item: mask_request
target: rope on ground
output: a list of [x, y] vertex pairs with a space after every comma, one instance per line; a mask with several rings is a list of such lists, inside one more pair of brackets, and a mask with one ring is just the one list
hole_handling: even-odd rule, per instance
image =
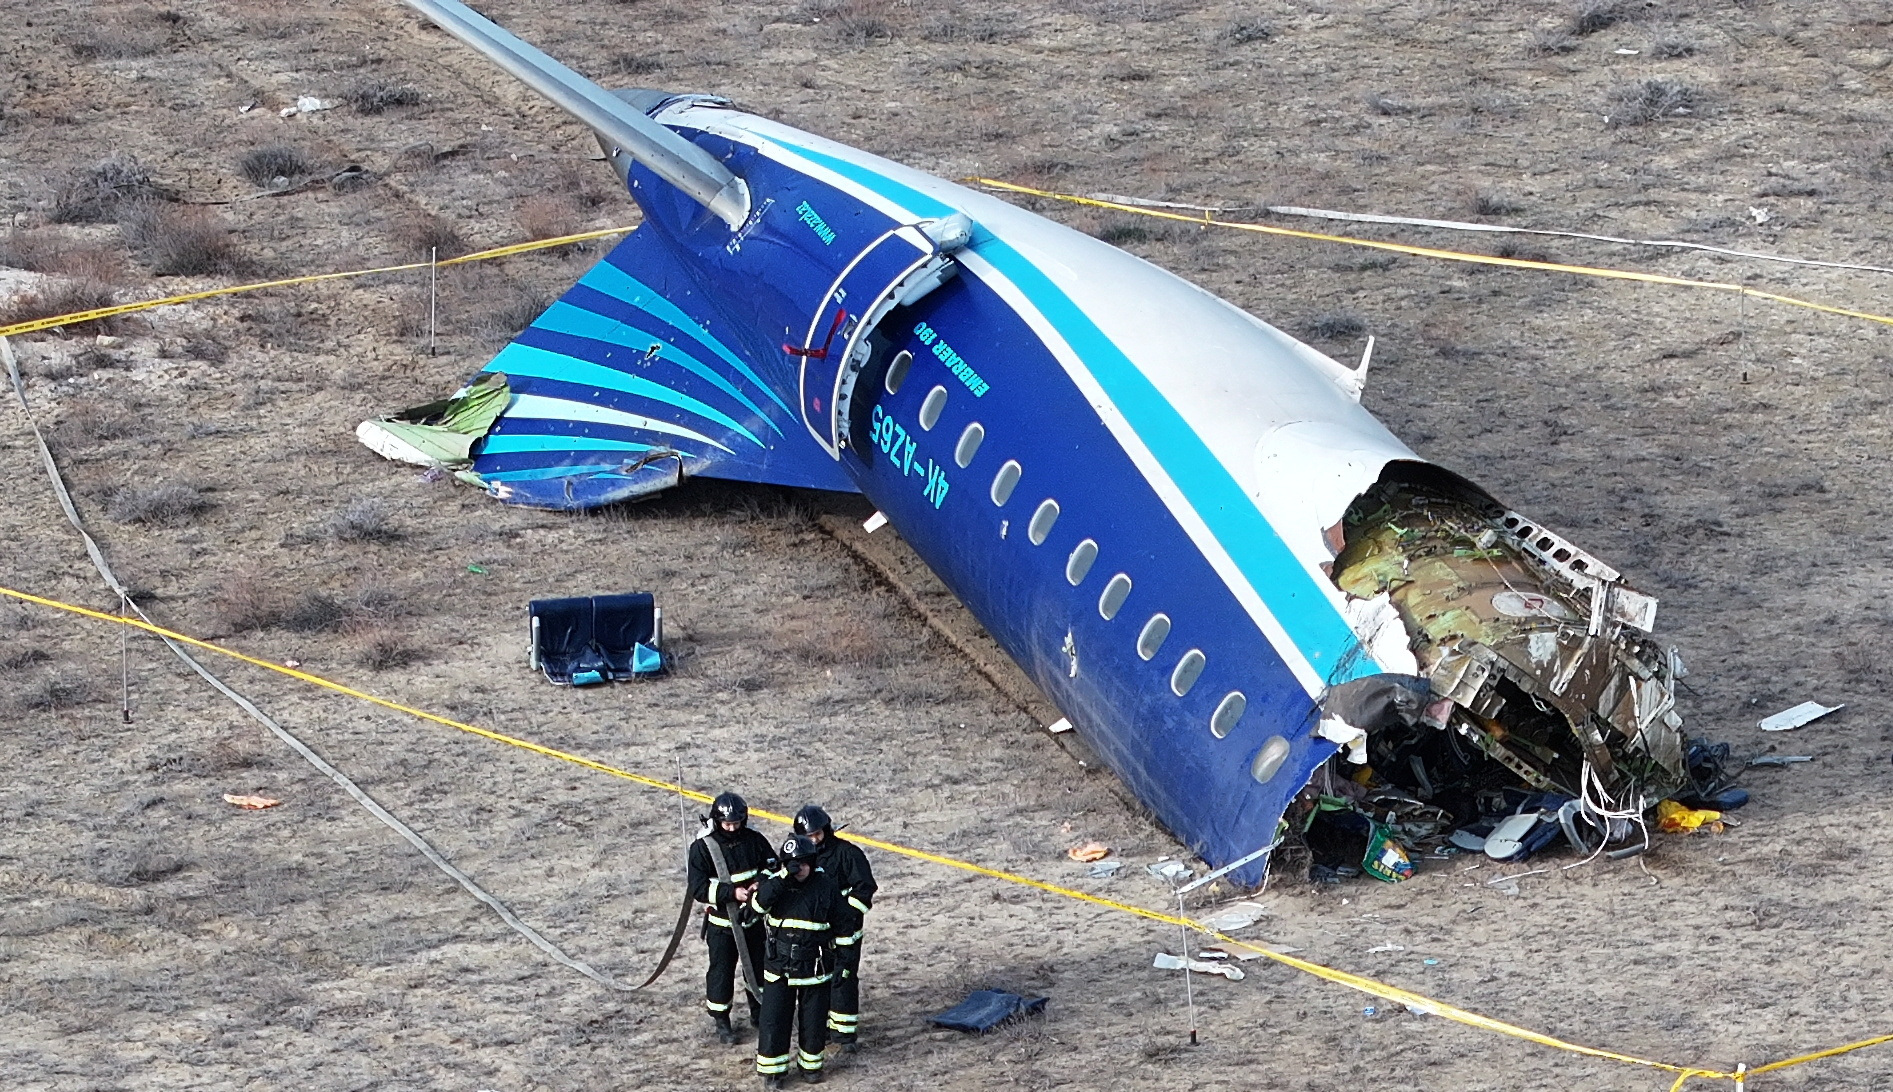
[[20, 335], [177, 304], [271, 288], [294, 286], [343, 279], [420, 270], [434, 265], [441, 267], [506, 257], [527, 252], [628, 233], [633, 227], [616, 227], [493, 248], [433, 263], [419, 262], [369, 269], [315, 274], [213, 289], [41, 318], [0, 327], [0, 338]]
[[[1726, 1071], [1665, 1063], [1570, 1042], [1453, 1006], [1373, 979], [1302, 960], [1228, 936], [1191, 919], [1106, 898], [1010, 872], [852, 832], [850, 837], [862, 846], [1036, 890], [1154, 922], [1187, 928], [1318, 978], [1474, 1028], [1493, 1032], [1566, 1052], [1677, 1074], [1674, 1090], [1691, 1078], [1734, 1081], [1739, 1088], [1749, 1075], [1787, 1068], [1893, 1041], [1893, 1035], [1883, 1035], [1749, 1069]], [[281, 665], [158, 626], [143, 619], [118, 616], [0, 586], [0, 596], [114, 624], [136, 628], [397, 712], [706, 804], [714, 800], [709, 794], [533, 742], [474, 726], [367, 693], [317, 675]], [[750, 815], [787, 826], [792, 820], [783, 814], [752, 807]]]
[[1092, 197], [1049, 191], [982, 177], [970, 177], [967, 181], [999, 191], [1197, 225], [1361, 247], [1412, 256], [1510, 268], [1529, 269], [1590, 277], [1723, 291], [1825, 313], [1893, 326], [1893, 316], [1854, 310], [1766, 291], [1731, 282], [1716, 282], [1634, 271], [1501, 257], [1335, 235], [1253, 223], [1218, 220], [1210, 209], [1194, 215]]
[[119, 598], [122, 605], [134, 611], [152, 632], [157, 633], [171, 651], [198, 675], [299, 754], [309, 764], [328, 777], [373, 816], [401, 836], [435, 866], [483, 904], [487, 905], [509, 926], [556, 961], [613, 990], [629, 992], [640, 988], [620, 983], [582, 961], [573, 958], [522, 920], [507, 906], [445, 858], [428, 841], [366, 793], [355, 782], [192, 657], [178, 641], [158, 630], [117, 577], [80, 518], [52, 453], [32, 415], [9, 341], [0, 335], [0, 356], [32, 431], [58, 501], [102, 579]]
[[1140, 207], [1185, 210], [1202, 213], [1264, 212], [1273, 215], [1355, 222], [1412, 226], [1469, 232], [1536, 235], [1602, 242], [1621, 245], [1690, 250], [1732, 257], [1830, 269], [1893, 274], [1893, 267], [1802, 258], [1674, 240], [1641, 239], [1562, 230], [1525, 228], [1516, 226], [1338, 211], [1291, 206], [1205, 206], [1106, 193], [1092, 193], [1081, 196]]

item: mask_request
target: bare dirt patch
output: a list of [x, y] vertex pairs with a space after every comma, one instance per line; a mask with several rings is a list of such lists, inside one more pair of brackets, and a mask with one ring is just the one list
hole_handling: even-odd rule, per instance
[[[1575, 1040], [1677, 1062], [1753, 1063], [1893, 1028], [1890, 872], [1876, 839], [1888, 820], [1887, 412], [1893, 345], [1884, 329], [1707, 294], [1454, 266], [1057, 208], [1044, 210], [1179, 272], [1345, 360], [1380, 338], [1366, 400], [1403, 439], [1603, 556], [1664, 599], [1659, 629], [1689, 657], [1691, 727], [1751, 751], [1773, 745], [1816, 761], [1749, 777], [1757, 799], [1725, 835], [1665, 840], [1652, 858], [1530, 875], [1512, 898], [1445, 861], [1399, 887], [1277, 888], [1258, 934], [1306, 955]], [[163, 622], [489, 727], [788, 811], [813, 798], [859, 829], [1081, 886], [1066, 847], [1097, 838], [1135, 862], [1099, 892], [1154, 907], [1168, 900], [1137, 865], [1178, 850], [1104, 774], [1077, 764], [815, 524], [850, 502], [699, 483], [651, 504], [575, 517], [514, 510], [377, 459], [351, 439], [358, 419], [453, 389], [527, 309], [574, 281], [597, 252], [515, 258], [444, 288], [438, 355], [429, 355], [419, 276], [176, 307], [120, 329], [108, 365], [76, 356], [96, 329], [22, 344], [31, 393], [94, 529]], [[484, 10], [587, 73], [704, 92], [930, 170], [1212, 204], [1291, 204], [1590, 231], [1888, 264], [1892, 32], [1872, 3], [1169, 4], [1163, 0], [762, 5], [507, 2]], [[740, 1088], [754, 1084], [744, 1052], [716, 1049], [697, 1014], [694, 947], [652, 997], [616, 998], [549, 963], [149, 641], [131, 642], [132, 724], [119, 719], [119, 634], [1, 603], [0, 1071], [22, 1088]], [[131, 206], [196, 209], [253, 276], [373, 266], [636, 219], [577, 126], [393, 3], [108, 6], [46, 1], [0, 43], [0, 204], [11, 219], [8, 252], [105, 297], [227, 283], [217, 264], [166, 270], [123, 224]], [[1204, 1046], [1187, 1048], [1182, 983], [1148, 966], [1173, 932], [881, 856], [886, 894], [868, 939], [866, 1048], [832, 1074], [843, 1087], [1649, 1089], [1669, 1079], [1463, 1030], [1263, 965], [1245, 983], [1197, 982]], [[674, 909], [683, 843], [675, 800], [235, 668], [230, 678], [574, 953], [625, 976], [649, 965]], [[680, 664], [674, 678], [602, 691], [553, 690], [525, 670], [523, 617], [530, 598], [637, 588], [659, 592]], [[0, 410], [0, 567], [8, 585], [112, 610], [42, 482], [23, 418]], [[1554, 241], [1557, 259], [1658, 270], [1886, 310], [1884, 277]], [[923, 1018], [980, 985], [1051, 994], [1048, 1017], [980, 1041], [929, 1029]], [[245, 157], [287, 144], [309, 164], [362, 166], [368, 182], [258, 197]], [[114, 521], [116, 491], [178, 482], [217, 499], [187, 520]], [[1781, 1089], [1883, 1087], [1888, 1056], [1869, 1052], [1765, 1079]], [[1781, 740], [1760, 735], [1758, 717], [1811, 696], [1849, 708]], [[1357, 233], [1468, 248], [1468, 237], [1362, 226]], [[282, 808], [238, 812], [224, 792], [277, 796]], [[1652, 114], [1639, 125], [1606, 122], [1622, 101]], [[304, 94], [344, 105], [281, 117]], [[385, 519], [345, 518], [372, 497]]]

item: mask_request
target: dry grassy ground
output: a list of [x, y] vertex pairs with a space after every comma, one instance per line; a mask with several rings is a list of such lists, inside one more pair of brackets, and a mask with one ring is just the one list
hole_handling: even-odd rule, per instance
[[[1660, 629], [1690, 657], [1692, 729], [1751, 751], [1772, 743], [1816, 761], [1750, 777], [1757, 798], [1727, 834], [1666, 840], [1648, 860], [1542, 872], [1509, 898], [1439, 863], [1408, 884], [1276, 889], [1258, 934], [1325, 961], [1583, 1042], [1676, 1062], [1752, 1063], [1893, 1028], [1888, 856], [1888, 405], [1893, 343], [1884, 327], [1686, 291], [1486, 270], [1096, 215], [1051, 208], [1346, 358], [1381, 337], [1368, 402], [1411, 444], [1606, 557], [1664, 599]], [[125, 322], [117, 344], [44, 336], [22, 346], [34, 405], [113, 561], [162, 621], [491, 727], [785, 810], [817, 798], [860, 829], [1065, 882], [1087, 883], [1061, 850], [1095, 837], [1136, 863], [1102, 892], [1159, 907], [1164, 893], [1135, 866], [1174, 849], [1105, 776], [1079, 768], [814, 525], [850, 501], [702, 484], [636, 509], [573, 517], [514, 510], [378, 460], [351, 440], [356, 420], [447, 391], [587, 265], [595, 250], [454, 274], [443, 286], [441, 354], [428, 356], [415, 278], [241, 297]], [[1213, 2], [1056, 0], [1043, 4], [504, 2], [489, 11], [579, 69], [623, 83], [720, 92], [755, 110], [931, 170], [1214, 203], [1288, 203], [1667, 238], [1882, 265], [1893, 255], [1893, 19], [1882, 2]], [[0, 605], [0, 1082], [13, 1089], [747, 1088], [747, 1058], [710, 1043], [695, 1005], [696, 948], [650, 997], [612, 997], [543, 958], [148, 640], [130, 643], [132, 724], [118, 719], [119, 634], [38, 611]], [[576, 127], [388, 0], [147, 5], [39, 0], [10, 8], [0, 80], [0, 207], [13, 221], [0, 262], [54, 278], [7, 277], [8, 311], [400, 260], [635, 218]], [[1363, 1017], [1363, 998], [1278, 968], [1196, 985], [1205, 1045], [1188, 1049], [1181, 983], [1147, 965], [1175, 936], [1101, 911], [881, 857], [887, 896], [871, 931], [865, 1049], [833, 1074], [844, 1088], [1650, 1089], [1665, 1076], [1562, 1055], [1401, 1012]], [[682, 840], [676, 802], [611, 779], [232, 669], [232, 679], [533, 922], [621, 976], [647, 967], [675, 908]], [[682, 664], [675, 678], [605, 691], [556, 691], [525, 672], [522, 619], [528, 598], [635, 587], [659, 592]], [[0, 416], [0, 572], [9, 586], [109, 606], [40, 476], [24, 419], [10, 398]], [[1552, 240], [1521, 252], [1749, 283], [1888, 313], [1886, 278]], [[981, 1041], [929, 1030], [923, 1018], [981, 984], [1049, 993], [1048, 1017]], [[1890, 1088], [1893, 1056], [1883, 1049], [1765, 1078], [1757, 1088]], [[1760, 736], [1756, 718], [1811, 696], [1849, 708], [1782, 740]], [[267, 813], [229, 810], [220, 794], [260, 791], [287, 801]], [[305, 94], [345, 105], [285, 120], [277, 112]], [[1402, 230], [1401, 238], [1467, 247], [1469, 238]]]

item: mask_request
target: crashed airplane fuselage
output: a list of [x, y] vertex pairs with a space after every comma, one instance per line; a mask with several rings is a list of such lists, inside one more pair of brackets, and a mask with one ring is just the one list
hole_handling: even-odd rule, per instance
[[[1624, 588], [1614, 571], [1413, 453], [1358, 404], [1361, 375], [1183, 280], [1095, 239], [981, 193], [699, 96], [603, 92], [456, 4], [426, 0], [414, 6], [549, 94], [597, 129], [646, 221], [488, 366], [511, 384], [511, 404], [474, 448], [470, 475], [502, 500], [562, 509], [611, 503], [698, 475], [862, 492], [1067, 716], [1085, 740], [1172, 832], [1213, 865], [1239, 861], [1274, 841], [1290, 801], [1343, 746], [1381, 763], [1447, 747], [1468, 785], [1495, 776], [1614, 804], [1658, 796], [1684, 779], [1671, 655], [1647, 636], [1655, 602]], [[1424, 692], [1414, 715], [1368, 724], [1331, 699], [1362, 679]], [[1254, 858], [1234, 876], [1256, 879], [1263, 863]]]

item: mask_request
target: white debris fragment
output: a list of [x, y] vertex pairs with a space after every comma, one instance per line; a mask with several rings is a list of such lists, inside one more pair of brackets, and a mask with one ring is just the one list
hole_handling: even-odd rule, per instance
[[331, 109], [339, 104], [335, 101], [322, 99], [312, 96], [299, 96], [296, 101], [295, 105], [300, 112], [307, 113], [317, 112]]
[[1783, 731], [1795, 729], [1840, 709], [1845, 705], [1828, 707], [1813, 701], [1808, 701], [1765, 718], [1758, 723], [1762, 731]]
[[1748, 214], [1756, 225], [1763, 225], [1769, 222], [1774, 218], [1772, 213], [1767, 207], [1749, 207]]
[[1180, 861], [1169, 859], [1164, 859], [1148, 866], [1146, 871], [1157, 877], [1173, 883], [1190, 875], [1191, 871], [1187, 865]]
[[1228, 933], [1251, 926], [1268, 913], [1267, 909], [1259, 904], [1251, 902], [1240, 902], [1209, 916], [1199, 920], [1199, 924], [1215, 932]]
[[888, 517], [882, 512], [877, 510], [863, 522], [863, 529], [865, 533], [871, 534], [888, 524]]
[[1228, 963], [1199, 960], [1185, 960], [1178, 956], [1160, 952], [1154, 957], [1153, 966], [1158, 969], [1173, 970], [1182, 969], [1187, 965], [1188, 969], [1197, 973], [1222, 976], [1231, 981], [1242, 981], [1246, 976], [1241, 969]]

